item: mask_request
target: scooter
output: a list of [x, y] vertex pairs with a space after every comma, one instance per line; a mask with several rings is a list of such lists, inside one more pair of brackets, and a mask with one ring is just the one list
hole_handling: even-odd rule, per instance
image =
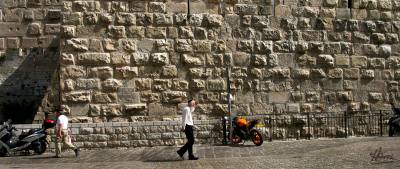
[[398, 108], [393, 107], [393, 109], [392, 107], [394, 113], [392, 117], [389, 120], [389, 136], [391, 137], [395, 135], [396, 134], [400, 134], [400, 109]]
[[11, 125], [11, 120], [6, 121], [1, 128], [0, 126], [0, 156], [5, 156], [11, 153], [15, 153], [19, 151], [24, 151], [28, 152], [32, 150], [37, 154], [43, 154], [46, 150], [48, 143], [46, 140], [47, 134], [46, 129], [50, 128], [55, 126], [56, 122], [52, 120], [45, 120], [43, 124], [41, 129], [31, 129], [27, 132], [22, 132], [18, 137], [14, 131], [19, 131]]
[[249, 122], [247, 122], [247, 120], [243, 118], [235, 117], [233, 120], [232, 125], [233, 123], [233, 132], [232, 136], [231, 141], [233, 144], [238, 144], [246, 140], [252, 140], [253, 143], [257, 146], [258, 146], [262, 145], [263, 141], [263, 136], [262, 136], [260, 131], [253, 128], [260, 122], [257, 120], [253, 120]]

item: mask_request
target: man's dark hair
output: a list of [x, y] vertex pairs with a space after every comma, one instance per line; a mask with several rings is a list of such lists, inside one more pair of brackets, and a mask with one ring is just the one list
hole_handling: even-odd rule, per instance
[[188, 102], [188, 104], [193, 101], [193, 99], [189, 99], [191, 100], [188, 100], [187, 104]]

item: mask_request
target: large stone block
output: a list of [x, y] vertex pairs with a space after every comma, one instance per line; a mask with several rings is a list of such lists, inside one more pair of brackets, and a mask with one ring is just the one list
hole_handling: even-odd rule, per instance
[[63, 79], [72, 78], [76, 78], [85, 77], [86, 75], [86, 70], [82, 67], [78, 66], [74, 66], [70, 65], [72, 66], [68, 66], [61, 69], [61, 77], [63, 77]]
[[125, 28], [124, 26], [109, 26], [108, 29], [109, 36], [113, 37], [114, 38], [122, 38], [126, 37], [126, 33]]
[[120, 81], [116, 79], [108, 79], [102, 82], [102, 89], [105, 91], [117, 91], [118, 88], [122, 86], [122, 85], [121, 81]]
[[165, 65], [169, 64], [170, 60], [168, 54], [169, 53], [152, 53], [151, 56], [150, 61], [152, 64], [159, 65]]
[[74, 39], [70, 39], [66, 41], [67, 48], [68, 48], [72, 51], [84, 52], [88, 51], [89, 46], [89, 42], [88, 39], [76, 38], [72, 38]]
[[91, 77], [103, 79], [107, 79], [113, 77], [113, 69], [110, 67], [92, 67], [94, 68], [90, 68], [88, 72], [89, 76]]
[[351, 56], [351, 63], [352, 67], [367, 67], [368, 63], [368, 60], [366, 56]]
[[101, 65], [107, 65], [111, 63], [110, 54], [108, 53], [82, 53], [78, 55], [77, 60], [79, 64], [86, 65], [96, 66]]
[[162, 92], [162, 101], [165, 103], [179, 103], [183, 101], [187, 98], [187, 94], [186, 92], [178, 91], [164, 91], [166, 92]]
[[90, 92], [86, 91], [75, 91], [71, 92], [65, 93], [61, 96], [63, 97], [63, 102], [78, 103], [84, 103], [89, 102], [91, 101], [91, 97]]
[[76, 80], [76, 89], [87, 90], [93, 89], [97, 90], [101, 88], [100, 81], [100, 79], [83, 79], [81, 78]]
[[130, 79], [134, 77], [137, 77], [139, 74], [138, 67], [135, 67], [125, 66], [123, 67], [119, 67], [115, 68], [115, 78], [124, 79]]
[[154, 17], [153, 18], [155, 27], [156, 26], [171, 26], [173, 23], [173, 15], [169, 14], [154, 13]]

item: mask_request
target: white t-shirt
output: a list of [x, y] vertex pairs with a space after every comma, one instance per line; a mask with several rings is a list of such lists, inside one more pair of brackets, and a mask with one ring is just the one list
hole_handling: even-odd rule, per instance
[[188, 107], [189, 106], [185, 107], [184, 108], [182, 114], [182, 128], [184, 129], [187, 123], [188, 126], [189, 125], [193, 126], [192, 112], [194, 111], [194, 108]]
[[57, 119], [57, 127], [60, 123], [62, 125], [62, 129], [68, 129], [68, 118], [64, 115], [60, 115]]

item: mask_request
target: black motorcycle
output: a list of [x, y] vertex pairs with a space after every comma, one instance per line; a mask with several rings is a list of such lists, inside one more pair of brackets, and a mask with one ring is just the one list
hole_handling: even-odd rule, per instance
[[396, 134], [400, 134], [400, 109], [398, 108], [393, 107], [393, 112], [394, 112], [393, 116], [389, 119], [389, 136], [391, 137], [395, 135]]
[[234, 117], [232, 124], [233, 126], [233, 132], [232, 136], [231, 141], [233, 144], [238, 144], [246, 140], [250, 140], [257, 146], [258, 146], [262, 145], [263, 141], [263, 138], [260, 131], [254, 128], [259, 122], [258, 120], [252, 120], [249, 122], [247, 122], [247, 120], [243, 118]]
[[31, 129], [27, 132], [22, 132], [18, 137], [16, 134], [17, 129], [11, 125], [11, 120], [6, 121], [1, 128], [0, 126], [0, 156], [6, 156], [7, 154], [14, 153], [20, 151], [28, 151], [33, 150], [37, 154], [43, 154], [46, 150], [48, 143], [46, 140], [47, 134], [46, 129], [50, 128], [55, 126], [56, 122], [53, 120], [45, 120], [43, 124], [41, 129]]

